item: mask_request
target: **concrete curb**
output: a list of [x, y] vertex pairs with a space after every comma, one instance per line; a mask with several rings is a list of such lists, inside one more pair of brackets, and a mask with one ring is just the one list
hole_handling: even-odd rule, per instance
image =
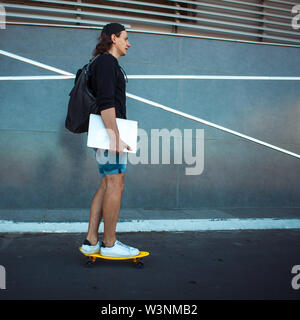
[[[233, 219], [181, 219], [171, 220], [173, 219], [162, 220], [158, 219], [154, 220], [129, 220], [119, 221], [117, 227], [117, 232], [127, 232], [180, 231], [198, 231], [221, 230], [240, 230], [273, 229], [300, 229], [300, 219], [256, 218], [243, 219], [235, 218]], [[6, 220], [0, 220], [0, 233], [13, 232], [28, 232], [33, 233], [38, 232], [61, 233], [76, 233], [87, 232], [88, 222], [18, 222]], [[103, 223], [99, 227], [99, 232], [103, 232]]]

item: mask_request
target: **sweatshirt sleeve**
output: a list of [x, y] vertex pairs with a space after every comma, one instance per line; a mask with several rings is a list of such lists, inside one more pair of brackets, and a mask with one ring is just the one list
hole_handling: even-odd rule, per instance
[[117, 84], [117, 78], [118, 74], [117, 71], [117, 67], [113, 59], [110, 55], [106, 55], [96, 64], [96, 102], [99, 108], [99, 112], [112, 107], [115, 107], [115, 96]]

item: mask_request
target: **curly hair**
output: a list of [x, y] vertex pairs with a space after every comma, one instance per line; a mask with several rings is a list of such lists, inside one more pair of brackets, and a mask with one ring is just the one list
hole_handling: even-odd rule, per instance
[[[111, 47], [112, 43], [111, 36], [108, 36], [108, 35], [104, 33], [98, 37], [98, 42], [92, 54], [93, 56], [90, 60], [90, 61], [96, 56], [99, 54], [101, 54], [108, 51]], [[117, 37], [120, 37], [121, 33], [122, 32], [119, 32], [115, 34]]]

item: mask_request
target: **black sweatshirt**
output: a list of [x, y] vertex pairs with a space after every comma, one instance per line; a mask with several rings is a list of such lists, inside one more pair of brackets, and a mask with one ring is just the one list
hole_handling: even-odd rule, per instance
[[99, 108], [99, 113], [104, 110], [115, 106], [116, 116], [118, 118], [126, 119], [126, 85], [124, 75], [118, 63], [118, 61], [111, 53], [106, 52], [98, 56], [94, 61], [91, 66], [91, 76], [89, 86], [96, 99], [97, 104]]

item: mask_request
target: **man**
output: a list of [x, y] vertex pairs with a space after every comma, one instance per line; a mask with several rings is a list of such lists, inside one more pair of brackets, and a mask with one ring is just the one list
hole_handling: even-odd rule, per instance
[[[104, 26], [94, 53], [94, 57], [98, 56], [93, 63], [91, 67], [92, 75], [90, 81], [90, 86], [92, 91], [96, 97], [102, 119], [106, 127], [110, 140], [110, 146], [109, 150], [95, 149], [100, 175], [102, 178], [101, 184], [94, 196], [91, 204], [89, 226], [87, 236], [81, 248], [82, 253], [90, 254], [100, 252], [103, 256], [120, 257], [125, 257], [134, 256], [139, 254], [139, 250], [124, 244], [116, 239], [116, 227], [120, 211], [122, 195], [124, 187], [124, 176], [126, 171], [127, 157], [127, 152], [123, 152], [125, 148], [131, 150], [129, 146], [120, 139], [118, 128], [116, 122], [116, 118], [121, 118], [126, 119], [126, 99], [125, 88], [126, 86], [124, 76], [118, 63], [118, 59], [122, 56], [125, 56], [127, 51], [130, 46], [127, 33], [123, 25], [116, 23], [111, 23]], [[98, 231], [102, 216], [104, 220], [104, 234], [101, 246], [98, 240]]]

